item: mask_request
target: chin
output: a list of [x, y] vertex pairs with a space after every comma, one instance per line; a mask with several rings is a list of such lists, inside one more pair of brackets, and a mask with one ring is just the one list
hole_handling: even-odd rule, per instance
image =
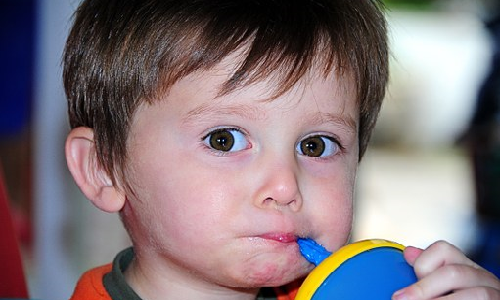
[[245, 272], [245, 284], [249, 287], [273, 287], [285, 285], [299, 278], [305, 277], [314, 267], [313, 265], [303, 260], [298, 262], [282, 265], [275, 262], [270, 262], [265, 264], [261, 264], [259, 268], [253, 268]]

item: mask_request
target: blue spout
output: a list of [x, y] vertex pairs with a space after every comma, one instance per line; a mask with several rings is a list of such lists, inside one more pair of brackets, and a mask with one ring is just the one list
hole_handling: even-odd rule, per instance
[[297, 241], [301, 254], [311, 263], [317, 266], [326, 258], [333, 254], [327, 250], [322, 246], [311, 239], [307, 238], [299, 238]]

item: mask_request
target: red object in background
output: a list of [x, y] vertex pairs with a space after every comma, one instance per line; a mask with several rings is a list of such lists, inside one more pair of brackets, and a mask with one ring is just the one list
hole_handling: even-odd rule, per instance
[[4, 182], [3, 173], [0, 165], [0, 298], [28, 298], [28, 292], [22, 262], [21, 254], [19, 244], [14, 229], [7, 195], [7, 191]]

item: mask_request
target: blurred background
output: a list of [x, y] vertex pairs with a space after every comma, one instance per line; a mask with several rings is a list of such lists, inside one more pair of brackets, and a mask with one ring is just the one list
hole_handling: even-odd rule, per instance
[[[455, 244], [490, 270], [498, 272], [500, 261], [499, 190], [500, 182], [500, 159], [499, 102], [496, 90], [496, 59], [498, 31], [496, 23], [497, 1], [463, 0], [387, 0], [391, 50], [391, 77], [389, 90], [371, 145], [360, 166], [356, 198], [356, 214], [352, 239], [384, 238], [424, 248], [439, 238]], [[61, 77], [61, 57], [72, 14], [78, 5], [79, 0], [0, 0], [0, 161], [8, 193], [15, 231], [21, 246], [23, 262], [31, 297], [43, 300], [59, 300], [68, 299], [81, 273], [91, 267], [110, 262], [117, 252], [130, 244], [117, 216], [97, 211], [81, 194], [74, 184], [66, 167], [64, 156], [64, 142], [68, 128], [66, 106]]]

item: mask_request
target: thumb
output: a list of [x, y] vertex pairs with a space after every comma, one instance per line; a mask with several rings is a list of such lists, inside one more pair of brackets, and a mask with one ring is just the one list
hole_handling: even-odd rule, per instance
[[404, 252], [404, 256], [407, 262], [412, 266], [414, 266], [414, 264], [417, 259], [421, 254], [423, 251], [422, 249], [411, 246], [409, 246], [405, 248]]

